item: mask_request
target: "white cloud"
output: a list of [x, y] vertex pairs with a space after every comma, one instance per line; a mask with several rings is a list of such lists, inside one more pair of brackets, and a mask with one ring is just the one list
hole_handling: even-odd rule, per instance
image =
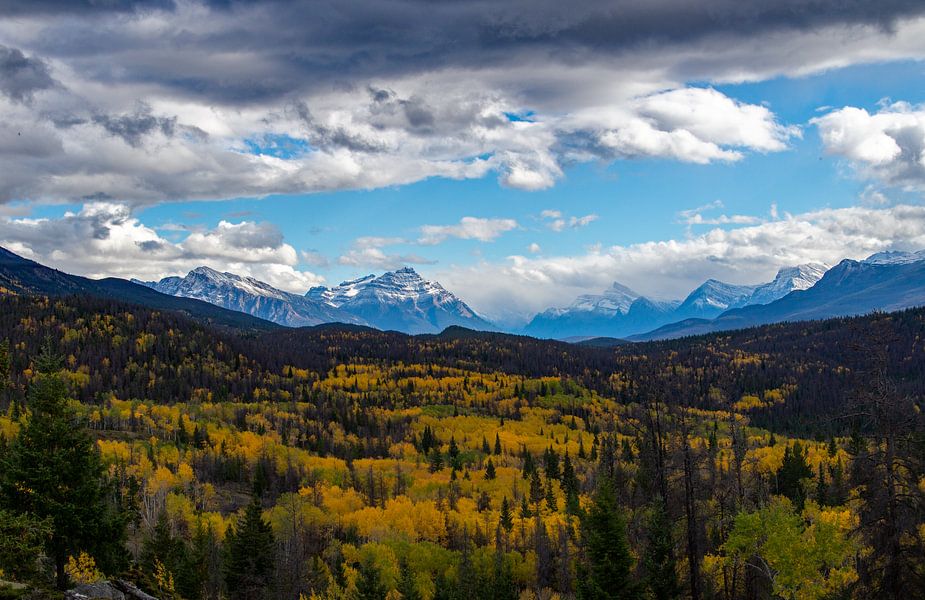
[[883, 107], [873, 115], [864, 109], [848, 106], [828, 113], [811, 121], [818, 128], [827, 153], [845, 158], [853, 164], [861, 177], [878, 180], [886, 184], [912, 190], [925, 190], [925, 105], [914, 106], [904, 102], [898, 102]]
[[575, 229], [584, 227], [599, 219], [599, 216], [595, 214], [590, 214], [579, 217], [573, 216], [565, 217], [560, 210], [543, 210], [540, 214], [541, 218], [547, 220], [546, 227], [555, 232], [560, 232], [568, 228]]
[[421, 235], [417, 243], [424, 245], [433, 245], [441, 243], [449, 237], [464, 239], [472, 239], [487, 242], [495, 240], [501, 235], [518, 227], [517, 221], [510, 219], [499, 219], [479, 218], [468, 216], [462, 218], [457, 225], [424, 225], [420, 227]]
[[528, 251], [533, 254], [537, 254], [541, 252], [541, 247], [538, 243], [534, 242], [528, 246]]
[[415, 254], [408, 254], [386, 253], [382, 248], [408, 243], [405, 239], [398, 237], [387, 237], [365, 236], [356, 239], [346, 253], [339, 257], [337, 262], [341, 265], [379, 270], [392, 270], [411, 264], [435, 264], [433, 261]]
[[[692, 209], [681, 211], [678, 214], [680, 222], [689, 226], [698, 225], [747, 225], [759, 223], [763, 221], [761, 218], [750, 215], [727, 215], [723, 214], [705, 218], [704, 213], [723, 207], [723, 203], [718, 200], [711, 203]], [[776, 206], [772, 206], [771, 211], [772, 218], [777, 218], [776, 211]]]
[[835, 264], [843, 258], [862, 258], [879, 251], [891, 249], [915, 250], [925, 248], [925, 206], [896, 205], [885, 208], [858, 207], [820, 210], [768, 221], [753, 225], [718, 228], [686, 238], [647, 242], [625, 246], [595, 247], [580, 255], [535, 257], [513, 256], [503, 263], [483, 263], [470, 267], [455, 267], [442, 270], [435, 275], [444, 285], [458, 293], [477, 310], [490, 317], [516, 322], [550, 306], [566, 305], [581, 293], [597, 293], [618, 281], [642, 293], [659, 298], [680, 298], [708, 278], [718, 278], [734, 283], [751, 284], [770, 280], [780, 267], [812, 262]]
[[221, 221], [214, 229], [192, 232], [182, 242], [174, 243], [158, 235], [156, 230], [142, 223], [125, 204], [105, 202], [85, 203], [79, 212], [67, 212], [62, 217], [41, 219], [0, 217], [0, 244], [15, 252], [64, 271], [96, 278], [110, 276], [155, 280], [170, 275], [185, 275], [189, 270], [204, 264], [220, 270], [253, 276], [285, 290], [302, 292], [322, 282], [324, 278], [311, 272], [298, 269], [299, 257], [295, 249], [283, 241], [282, 235], [274, 225], [263, 223]]

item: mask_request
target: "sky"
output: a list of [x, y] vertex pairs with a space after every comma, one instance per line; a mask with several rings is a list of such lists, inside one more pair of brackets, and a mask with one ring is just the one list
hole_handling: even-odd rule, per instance
[[921, 2], [833, 0], [758, 2], [726, 0], [434, 2], [414, 0], [347, 0], [306, 2], [73, 0], [20, 2], [0, 0], [0, 245], [50, 266], [81, 275], [156, 279], [204, 265], [252, 276], [293, 292], [406, 266], [442, 283], [491, 320], [515, 326], [546, 307], [567, 305], [579, 294], [600, 292], [616, 281], [657, 299], [681, 298], [709, 277], [740, 284], [768, 281], [782, 266], [863, 258], [877, 251], [925, 249], [925, 6]]

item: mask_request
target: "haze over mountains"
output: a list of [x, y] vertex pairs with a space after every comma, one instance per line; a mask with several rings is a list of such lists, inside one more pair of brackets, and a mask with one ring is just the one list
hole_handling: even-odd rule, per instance
[[771, 282], [753, 286], [728, 284], [711, 278], [694, 290], [682, 301], [660, 301], [647, 298], [618, 283], [600, 295], [582, 295], [568, 307], [550, 309], [539, 314], [523, 329], [525, 334], [539, 337], [562, 338], [583, 336], [621, 338], [650, 331], [663, 325], [693, 318], [710, 319], [717, 317], [729, 309], [756, 304], [765, 304], [783, 297], [793, 291], [807, 289], [816, 283], [826, 271], [826, 265], [813, 263], [794, 267], [782, 268]]
[[[681, 301], [662, 301], [648, 298], [618, 283], [602, 293], [581, 295], [568, 307], [548, 309], [535, 317], [520, 333], [536, 337], [575, 340], [601, 338], [639, 340], [664, 339], [785, 321], [811, 320], [901, 309], [925, 304], [925, 251], [915, 252], [879, 252], [862, 261], [844, 260], [832, 269], [814, 263], [781, 269], [772, 281], [757, 285], [734, 285], [710, 278]], [[337, 322], [413, 334], [438, 333], [453, 325], [478, 330], [499, 330], [438, 282], [426, 280], [410, 267], [363, 277], [331, 287], [313, 287], [304, 296], [284, 291], [256, 279], [199, 266], [183, 277], [168, 277], [156, 282], [129, 281], [113, 278], [97, 280], [66, 274], [0, 248], [0, 293], [60, 295], [85, 294], [128, 301], [155, 308], [179, 311], [218, 325], [264, 329], [279, 325], [298, 327]]]

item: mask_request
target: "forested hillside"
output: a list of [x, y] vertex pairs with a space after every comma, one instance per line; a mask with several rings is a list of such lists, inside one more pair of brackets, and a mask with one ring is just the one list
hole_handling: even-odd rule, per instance
[[925, 594], [925, 438], [922, 412], [925, 310], [768, 327], [668, 342], [593, 348], [454, 328], [436, 336], [413, 336], [345, 326], [240, 333], [215, 330], [177, 314], [84, 297], [0, 297], [0, 416], [0, 577], [51, 587], [123, 575], [159, 598], [678, 598], [713, 599], [918, 597]]

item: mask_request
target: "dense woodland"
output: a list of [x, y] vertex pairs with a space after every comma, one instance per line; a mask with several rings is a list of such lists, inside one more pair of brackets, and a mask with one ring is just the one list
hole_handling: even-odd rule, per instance
[[340, 326], [262, 332], [215, 330], [175, 314], [83, 297], [52, 299], [6, 295], [0, 302], [0, 504], [0, 577], [50, 589], [117, 575], [130, 579], [161, 599], [435, 598], [809, 599], [925, 597], [925, 310], [812, 323], [785, 324], [675, 341], [599, 348], [453, 329], [436, 336], [417, 336]]

